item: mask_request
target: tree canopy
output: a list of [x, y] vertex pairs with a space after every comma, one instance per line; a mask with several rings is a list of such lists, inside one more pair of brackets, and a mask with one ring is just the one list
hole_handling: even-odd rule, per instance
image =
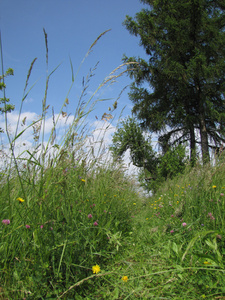
[[124, 56], [123, 61], [128, 62], [134, 61], [139, 63], [139, 67], [128, 72], [133, 81], [129, 96], [134, 105], [133, 110], [143, 128], [158, 134], [162, 146], [165, 150], [169, 145], [188, 142], [190, 146], [191, 159], [195, 159], [196, 143], [200, 143], [203, 161], [209, 161], [209, 148], [218, 147], [225, 141], [225, 100], [224, 96], [225, 84], [225, 17], [224, 12], [225, 0], [186, 0], [182, 1], [172, 0], [142, 0], [143, 3], [149, 5], [149, 9], [144, 9], [137, 13], [134, 18], [127, 16], [124, 22], [125, 26], [131, 34], [140, 38], [140, 46], [144, 48], [149, 59], [145, 60], [139, 57], [128, 57]]

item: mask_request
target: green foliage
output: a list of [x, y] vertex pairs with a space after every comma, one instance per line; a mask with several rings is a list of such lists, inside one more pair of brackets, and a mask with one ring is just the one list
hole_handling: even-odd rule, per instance
[[134, 118], [128, 117], [119, 124], [119, 127], [113, 136], [111, 150], [115, 158], [118, 159], [122, 158], [127, 150], [130, 150], [130, 154], [132, 162], [135, 166], [140, 168], [139, 177], [142, 187], [152, 192], [156, 192], [156, 191], [165, 179], [174, 177], [183, 173], [188, 162], [184, 145], [180, 145], [172, 147], [167, 147], [166, 153], [159, 154], [154, 151], [152, 147], [150, 138], [146, 138], [143, 131], [138, 123]]
[[146, 169], [150, 172], [154, 173], [157, 163], [157, 159], [155, 153], [152, 148], [150, 139], [144, 137], [143, 132], [137, 122], [134, 118], [129, 117], [122, 121], [119, 126], [118, 130], [114, 133], [112, 141], [114, 142], [111, 148], [113, 154], [116, 158], [124, 156], [123, 155], [129, 148], [132, 161], [135, 166], [140, 167]]
[[[10, 104], [9, 103], [10, 100], [4, 96], [5, 97], [0, 98], [0, 105], [4, 104], [2, 105], [4, 106], [0, 106], [0, 113], [4, 113], [13, 111], [15, 107], [14, 105]], [[4, 82], [4, 78], [10, 75], [14, 75], [14, 73], [13, 69], [9, 68], [4, 74], [0, 76], [0, 91], [4, 91], [6, 87], [5, 83]], [[0, 128], [0, 132], [4, 132], [2, 128]], [[4, 94], [5, 96], [5, 93]]]
[[174, 148], [170, 148], [165, 154], [160, 157], [160, 163], [159, 161], [158, 171], [159, 175], [163, 178], [172, 178], [178, 175], [183, 173], [188, 162], [187, 160], [185, 150], [186, 152], [185, 146], [181, 145], [178, 145], [178, 146]]

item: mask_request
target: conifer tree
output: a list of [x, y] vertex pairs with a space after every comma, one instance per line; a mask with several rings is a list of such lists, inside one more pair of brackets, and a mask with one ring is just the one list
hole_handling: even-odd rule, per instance
[[[165, 149], [168, 145], [188, 141], [190, 146], [191, 160], [195, 159], [196, 143], [200, 143], [202, 155], [204, 162], [209, 160], [209, 147], [220, 146], [221, 142], [225, 142], [225, 101], [224, 97], [225, 85], [225, 19], [224, 12], [225, 0], [185, 0], [181, 1], [173, 0], [140, 0], [145, 4], [149, 5], [149, 9], [144, 9], [136, 14], [135, 18], [127, 16], [124, 22], [125, 26], [131, 34], [140, 38], [140, 44], [145, 50], [149, 57], [148, 61], [141, 58], [131, 57], [124, 57], [124, 61], [139, 61], [139, 67], [129, 72], [130, 77], [135, 80], [131, 87], [130, 98], [134, 105], [133, 109], [143, 128], [160, 135], [159, 139]], [[197, 138], [196, 133], [201, 137]]]

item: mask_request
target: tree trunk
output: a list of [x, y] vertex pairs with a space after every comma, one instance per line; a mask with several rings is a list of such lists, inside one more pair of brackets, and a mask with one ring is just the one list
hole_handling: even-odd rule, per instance
[[192, 166], [194, 166], [196, 161], [196, 144], [195, 137], [194, 126], [191, 126], [190, 129], [190, 161]]
[[208, 136], [203, 112], [201, 111], [199, 116], [200, 134], [200, 140], [201, 146], [202, 158], [203, 164], [209, 162], [210, 158], [209, 153]]

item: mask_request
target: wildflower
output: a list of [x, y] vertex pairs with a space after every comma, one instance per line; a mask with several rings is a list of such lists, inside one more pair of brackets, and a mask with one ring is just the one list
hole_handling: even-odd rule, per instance
[[204, 264], [208, 265], [212, 264], [210, 262], [206, 261], [205, 260]]
[[216, 185], [214, 185], [211, 187], [215, 189], [216, 187]]
[[172, 213], [171, 217], [175, 217], [174, 216]]
[[40, 228], [43, 229], [43, 225], [41, 225]]
[[50, 230], [53, 230], [53, 227], [50, 227]]
[[212, 217], [212, 213], [211, 212], [207, 214], [209, 215], [207, 216]]
[[136, 205], [136, 203], [133, 203], [133, 205]]
[[145, 219], [148, 220], [148, 218]]
[[93, 225], [96, 226], [98, 226], [98, 224], [96, 220]]
[[92, 214], [88, 214], [88, 218], [91, 219], [93, 217]]
[[25, 226], [28, 230], [30, 227], [30, 225], [25, 225]]
[[86, 180], [85, 179], [81, 179], [82, 182], [86, 182]]
[[25, 201], [25, 200], [19, 197], [15, 200], [17, 200], [21, 203]]
[[187, 225], [184, 221], [184, 223], [182, 223], [182, 226], [185, 227]]
[[2, 222], [3, 224], [8, 225], [10, 224], [10, 220], [8, 219], [3, 219]]
[[174, 230], [171, 230], [170, 233], [174, 233]]
[[125, 283], [126, 282], [128, 281], [128, 276], [123, 276], [122, 279]]
[[221, 193], [220, 196], [224, 196], [224, 193]]
[[92, 270], [94, 274], [98, 274], [100, 271], [100, 266], [98, 265], [96, 265], [92, 267]]
[[92, 204], [92, 207], [95, 207], [96, 205], [97, 204]]
[[104, 214], [105, 213], [108, 211], [104, 210]]
[[201, 224], [201, 226], [204, 226], [204, 224]]

